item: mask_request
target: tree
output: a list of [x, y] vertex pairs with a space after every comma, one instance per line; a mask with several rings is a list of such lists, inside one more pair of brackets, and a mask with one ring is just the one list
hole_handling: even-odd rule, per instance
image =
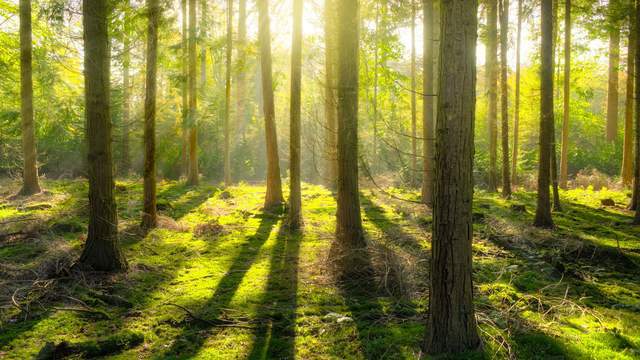
[[302, 22], [303, 0], [293, 0], [293, 22], [291, 71], [290, 124], [290, 188], [288, 224], [291, 229], [296, 229], [300, 227], [302, 222], [301, 212], [300, 147], [300, 128], [301, 106], [301, 70], [302, 48]]
[[117, 211], [115, 201], [111, 144], [110, 91], [110, 57], [107, 14], [108, 0], [83, 0], [84, 54], [86, 138], [88, 150], [89, 208], [89, 225], [87, 239], [79, 262], [89, 268], [99, 271], [126, 270], [127, 263], [120, 249], [117, 227]]
[[265, 200], [265, 209], [273, 208], [282, 204], [283, 200], [280, 173], [279, 159], [277, 141], [272, 75], [271, 43], [269, 9], [269, 5], [268, 0], [258, 0], [259, 30], [260, 60], [261, 64], [263, 105], [265, 128], [267, 159], [267, 185]]
[[447, 62], [440, 65], [438, 108], [435, 151], [435, 184], [433, 218], [430, 293], [425, 349], [429, 354], [454, 353], [480, 349], [481, 341], [478, 335], [473, 303], [472, 264], [472, 221], [473, 175], [476, 67], [477, 0], [443, 0], [442, 4], [441, 55]]
[[231, 185], [231, 173], [230, 150], [230, 124], [231, 102], [231, 78], [233, 35], [233, 0], [227, 0], [227, 29], [226, 60], [225, 92], [225, 108], [224, 131], [224, 179], [225, 185], [227, 186]]
[[498, 184], [497, 171], [497, 72], [498, 72], [496, 63], [497, 55], [497, 0], [487, 0], [487, 48], [485, 65], [486, 69], [488, 98], [488, 113], [489, 145], [489, 167], [488, 190], [496, 193]]
[[634, 90], [635, 48], [635, 39], [637, 35], [637, 30], [635, 26], [635, 21], [633, 11], [629, 15], [629, 36], [628, 41], [627, 64], [626, 94], [625, 109], [625, 118], [622, 167], [621, 174], [623, 185], [628, 187], [632, 185], [633, 179], [633, 119], [634, 103], [633, 94]]
[[123, 70], [122, 109], [122, 148], [120, 174], [122, 176], [128, 176], [130, 171], [131, 162], [130, 157], [130, 113], [131, 109], [130, 98], [130, 49], [131, 45], [130, 36], [130, 0], [124, 0], [124, 11], [123, 18], [124, 22], [123, 27], [123, 50], [122, 59], [123, 65], [122, 72]]
[[608, 85], [607, 100], [606, 139], [611, 142], [615, 141], [617, 134], [618, 100], [618, 85], [619, 81], [618, 77], [620, 37], [620, 30], [616, 20], [615, 12], [618, 5], [616, 0], [610, 0], [609, 5], [610, 19], [611, 23], [609, 29], [609, 58]]
[[512, 178], [511, 182], [514, 186], [518, 184], [517, 171], [518, 151], [519, 143], [518, 145], [519, 132], [520, 110], [520, 87], [521, 65], [521, 38], [523, 10], [522, 7], [522, 0], [518, 0], [517, 30], [516, 49], [515, 94], [513, 138], [513, 144], [511, 164], [511, 174]]
[[190, 185], [197, 185], [199, 181], [198, 159], [197, 154], [197, 104], [196, 63], [197, 58], [196, 51], [196, 0], [189, 0], [189, 23], [188, 60], [188, 84], [189, 102], [188, 106], [189, 152], [188, 175], [187, 183]]
[[247, 88], [245, 72], [247, 71], [246, 66], [246, 42], [247, 38], [246, 19], [247, 15], [246, 8], [246, 0], [239, 0], [238, 28], [237, 39], [237, 65], [238, 69], [236, 77], [236, 95], [237, 106], [236, 117], [236, 128], [240, 130], [238, 132], [244, 141], [245, 133], [246, 111], [246, 88]]
[[337, 139], [337, 125], [336, 121], [337, 113], [336, 86], [336, 69], [337, 47], [335, 34], [336, 28], [336, 4], [335, 0], [325, 0], [325, 10], [324, 18], [325, 32], [324, 36], [325, 42], [325, 73], [324, 100], [325, 126], [325, 155], [327, 159], [326, 164], [326, 182], [329, 188], [336, 189], [337, 167], [336, 141]]
[[423, 115], [423, 177], [421, 193], [422, 197], [422, 202], [428, 206], [432, 206], [433, 194], [433, 155], [434, 151], [433, 114], [433, 83], [434, 85], [433, 56], [434, 20], [433, 11], [433, 0], [423, 0]]
[[33, 101], [32, 58], [32, 37], [31, 14], [31, 0], [20, 0], [19, 6], [20, 20], [20, 35], [21, 103], [22, 133], [23, 169], [23, 186], [19, 193], [22, 195], [32, 195], [41, 191], [38, 178], [37, 159], [35, 136]]
[[189, 170], [189, 98], [188, 77], [189, 79], [188, 66], [189, 56], [188, 43], [187, 0], [181, 0], [182, 25], [181, 60], [181, 96], [182, 104], [181, 108], [182, 124], [182, 175], [188, 176]]
[[379, 56], [380, 20], [381, 7], [380, 2], [382, 0], [375, 0], [375, 29], [373, 42], [374, 52], [374, 69], [373, 67], [374, 77], [372, 106], [373, 110], [373, 139], [372, 162], [372, 169], [376, 169], [378, 166], [378, 119], [379, 115], [378, 108], [379, 78]]
[[153, 228], [157, 225], [156, 190], [155, 134], [156, 112], [156, 91], [158, 31], [160, 13], [159, 0], [147, 0], [148, 16], [147, 45], [146, 88], [144, 115], [145, 119], [144, 130], [144, 143], [145, 147], [144, 168], [144, 204], [141, 227], [146, 230]]
[[563, 118], [561, 138], [562, 138], [561, 149], [560, 172], [560, 177], [559, 184], [561, 188], [566, 189], [567, 187], [568, 175], [568, 152], [570, 109], [570, 72], [571, 50], [571, 0], [565, 0], [565, 17], [564, 58], [564, 76], [563, 83], [564, 87], [563, 96]]
[[507, 80], [508, 68], [507, 60], [508, 42], [508, 21], [509, 4], [508, 0], [500, 0], [499, 4], [500, 8], [500, 62], [501, 80], [500, 84], [501, 90], [501, 121], [502, 159], [502, 195], [508, 199], [511, 195], [511, 190], [509, 162], [509, 139], [508, 126], [509, 121], [508, 108], [508, 84]]
[[410, 180], [411, 186], [416, 186], [416, 178], [418, 174], [417, 159], [417, 132], [416, 109], [416, 94], [417, 90], [416, 85], [416, 57], [415, 34], [416, 12], [416, 4], [415, 0], [411, 0], [411, 135], [412, 133], [411, 142], [412, 147], [411, 162], [411, 175]]
[[537, 204], [534, 225], [540, 227], [553, 227], [553, 222], [551, 216], [550, 191], [549, 186], [551, 163], [552, 136], [554, 116], [553, 97], [553, 9], [552, 0], [542, 0], [541, 3], [541, 75], [541, 105], [540, 113], [541, 115], [539, 137], [538, 183], [537, 196]]
[[[635, 157], [634, 180], [634, 187], [632, 205], [635, 211], [634, 220], [634, 224], [640, 224], [640, 208], [639, 204], [640, 190], [640, 76], [638, 76], [637, 65], [634, 78], [635, 80]], [[640, 0], [636, 0], [635, 5], [636, 9], [635, 14], [635, 29], [640, 29]], [[640, 65], [640, 36], [636, 36], [635, 41], [635, 63]]]
[[[557, 211], [561, 211], [561, 207], [559, 193], [558, 169], [557, 160], [557, 154], [555, 126], [555, 119], [550, 122], [551, 155], [550, 164], [550, 172], [553, 194], [553, 210]], [[558, 6], [559, 0], [553, 0], [553, 36], [552, 69], [555, 68], [555, 54], [556, 46], [558, 42], [559, 26]], [[557, 78], [557, 82], [559, 85], [560, 72], [560, 68], [558, 65]], [[557, 87], [555, 96], [559, 98], [559, 87]]]

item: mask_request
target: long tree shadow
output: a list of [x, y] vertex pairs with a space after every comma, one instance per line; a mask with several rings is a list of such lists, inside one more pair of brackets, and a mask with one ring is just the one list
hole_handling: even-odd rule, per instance
[[[218, 284], [212, 296], [200, 308], [197, 312], [198, 317], [214, 321], [218, 319], [223, 309], [229, 305], [240, 285], [247, 271], [256, 260], [263, 244], [266, 242], [279, 219], [277, 215], [266, 213], [262, 215], [262, 219], [255, 234], [247, 237], [246, 241], [241, 247], [233, 262]], [[212, 328], [211, 323], [197, 322], [186, 323], [170, 347], [161, 358], [166, 357], [190, 357], [196, 355], [203, 345], [206, 338], [201, 332]]]
[[295, 353], [296, 319], [299, 253], [303, 233], [299, 232], [290, 232], [285, 226], [281, 226], [270, 258], [270, 270], [267, 285], [257, 317], [260, 323], [254, 332], [254, 342], [248, 359], [294, 359]]

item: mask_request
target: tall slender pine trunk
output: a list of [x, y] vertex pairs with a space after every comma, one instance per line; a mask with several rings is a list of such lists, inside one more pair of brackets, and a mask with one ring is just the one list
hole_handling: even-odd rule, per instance
[[608, 81], [607, 104], [606, 131], [606, 137], [607, 141], [612, 142], [617, 138], [618, 119], [618, 89], [619, 81], [620, 39], [620, 30], [614, 15], [615, 9], [618, 4], [616, 0], [612, 0], [609, 2], [611, 21], [612, 23], [609, 32], [609, 58]]
[[302, 26], [303, 0], [293, 0], [293, 28], [291, 54], [291, 86], [290, 109], [290, 188], [289, 207], [288, 224], [291, 229], [299, 229], [302, 223], [301, 206], [301, 159], [300, 142], [301, 102], [302, 36]]
[[[631, 205], [632, 210], [635, 210], [634, 223], [636, 224], [640, 224], [640, 76], [638, 76], [638, 66], [636, 66], [634, 74], [635, 84], [635, 112], [635, 160], [633, 188], [633, 193]], [[636, 9], [635, 14], [635, 29], [640, 29], [640, 0], [636, 0], [635, 5]], [[640, 36], [636, 36], [635, 41], [635, 63], [640, 65]]]
[[634, 14], [630, 12], [629, 17], [630, 28], [628, 42], [627, 65], [626, 93], [625, 110], [624, 142], [623, 143], [623, 157], [621, 173], [622, 182], [625, 187], [631, 187], [633, 180], [633, 125], [634, 103], [634, 78], [636, 42], [637, 30], [635, 26], [635, 21]]
[[[550, 122], [551, 152], [550, 171], [553, 199], [553, 209], [556, 211], [561, 211], [561, 207], [559, 193], [559, 180], [557, 158], [556, 133], [555, 126], [555, 107], [554, 109], [554, 120]], [[560, 71], [559, 60], [556, 68], [556, 50], [559, 49], [558, 43], [559, 33], [559, 18], [558, 14], [559, 4], [559, 0], [553, 0], [553, 39], [552, 68], [557, 69], [557, 80], [555, 84], [560, 84]], [[556, 98], [560, 96], [560, 89], [557, 85], [553, 87], [556, 90], [555, 95]]]
[[325, 0], [324, 18], [325, 32], [325, 75], [324, 98], [325, 130], [325, 143], [326, 169], [326, 183], [329, 188], [336, 189], [337, 169], [337, 124], [336, 73], [337, 62], [336, 25], [336, 19], [337, 13], [336, 4], [336, 0]]
[[516, 49], [516, 59], [515, 82], [515, 93], [513, 137], [513, 145], [511, 163], [511, 169], [512, 185], [515, 186], [518, 184], [517, 168], [519, 149], [519, 133], [520, 111], [520, 89], [521, 67], [521, 43], [522, 21], [522, 0], [518, 0], [517, 30]]
[[189, 115], [188, 70], [188, 25], [187, 0], [181, 0], [182, 25], [182, 29], [181, 33], [182, 37], [181, 48], [181, 100], [182, 100], [181, 111], [182, 130], [181, 175], [187, 177], [189, 169]]
[[416, 93], [417, 89], [416, 84], [416, 50], [415, 33], [416, 11], [416, 5], [415, 0], [411, 0], [411, 12], [412, 16], [411, 21], [411, 93], [411, 147], [412, 145], [411, 170], [410, 183], [413, 188], [417, 183], [418, 172], [417, 157], [417, 125], [416, 102]]
[[227, 0], [227, 14], [226, 55], [225, 93], [225, 108], [224, 131], [224, 137], [223, 164], [224, 168], [223, 172], [225, 185], [227, 186], [231, 185], [231, 165], [230, 154], [231, 140], [230, 127], [231, 105], [231, 82], [233, 35], [233, 0]]
[[434, 53], [433, 49], [434, 35], [434, 15], [433, 0], [422, 0], [423, 6], [423, 110], [423, 176], [421, 194], [423, 203], [429, 206], [433, 204], [434, 142], [434, 123], [433, 119], [434, 109], [433, 103], [434, 81]]
[[569, 138], [570, 106], [570, 89], [571, 45], [571, 0], [565, 0], [565, 11], [564, 62], [564, 76], [563, 83], [564, 87], [563, 96], [563, 115], [562, 132], [561, 136], [562, 140], [561, 148], [560, 175], [559, 184], [562, 189], [567, 189], [568, 175], [568, 160]]
[[507, 63], [509, 16], [509, 0], [499, 0], [500, 8], [500, 65], [501, 79], [500, 83], [501, 95], [501, 120], [502, 174], [502, 195], [508, 199], [511, 195], [511, 184], [509, 156], [509, 129], [508, 100], [508, 63]]
[[237, 41], [237, 68], [238, 70], [236, 76], [236, 103], [236, 133], [244, 142], [245, 138], [245, 129], [247, 119], [246, 110], [247, 83], [245, 74], [248, 70], [246, 60], [247, 33], [246, 20], [247, 13], [246, 6], [246, 0], [239, 0], [238, 26]]
[[130, 49], [131, 45], [130, 34], [130, 0], [125, 0], [124, 6], [123, 45], [123, 79], [122, 102], [122, 129], [121, 150], [120, 175], [125, 177], [129, 175], [131, 165], [130, 154], [130, 113], [131, 109], [130, 96]]
[[487, 80], [488, 102], [488, 124], [489, 150], [488, 190], [491, 192], [496, 192], [498, 187], [497, 164], [497, 78], [498, 74], [497, 63], [497, 0], [487, 0], [487, 48], [485, 65]]
[[189, 102], [188, 112], [189, 134], [189, 162], [187, 183], [192, 186], [199, 184], [199, 177], [197, 143], [197, 96], [198, 98], [196, 72], [197, 54], [196, 50], [197, 46], [196, 20], [196, 0], [189, 0], [189, 38], [188, 51], [189, 55], [188, 72]]

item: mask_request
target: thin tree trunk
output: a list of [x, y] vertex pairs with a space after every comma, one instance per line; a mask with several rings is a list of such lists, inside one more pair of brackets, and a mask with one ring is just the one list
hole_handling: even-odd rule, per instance
[[246, 18], [246, 0], [239, 0], [239, 14], [238, 23], [237, 46], [237, 63], [238, 69], [236, 77], [237, 110], [236, 115], [236, 129], [242, 140], [245, 139], [246, 113], [246, 101], [247, 85], [245, 72], [247, 71], [246, 56], [246, 43], [247, 39]]
[[325, 143], [326, 147], [325, 154], [327, 158], [326, 166], [327, 180], [327, 186], [332, 189], [336, 189], [337, 169], [337, 146], [336, 142], [337, 138], [337, 127], [336, 118], [337, 114], [336, 85], [336, 60], [337, 52], [335, 32], [336, 32], [336, 0], [325, 0], [325, 93], [324, 106], [326, 126], [325, 133]]
[[431, 354], [456, 353], [477, 350], [481, 347], [474, 311], [472, 273], [472, 221], [473, 175], [476, 67], [477, 5], [476, 0], [446, 0], [441, 2], [442, 10], [441, 57], [448, 60], [440, 65], [437, 129], [435, 161], [435, 189], [433, 219], [433, 229], [428, 319], [424, 350]]
[[422, 194], [422, 202], [428, 206], [432, 206], [433, 196], [433, 178], [434, 166], [433, 168], [434, 144], [433, 98], [434, 84], [434, 63], [433, 49], [434, 27], [434, 17], [433, 0], [423, 0], [423, 115], [423, 169]]
[[517, 169], [518, 155], [519, 151], [518, 150], [520, 110], [520, 87], [521, 57], [521, 41], [522, 19], [522, 0], [518, 0], [517, 30], [516, 51], [515, 98], [514, 115], [513, 140], [513, 144], [511, 164], [512, 185], [515, 186], [518, 184]]
[[411, 0], [411, 12], [412, 16], [411, 23], [411, 135], [412, 133], [411, 142], [412, 147], [411, 170], [411, 187], [415, 186], [417, 183], [416, 179], [418, 174], [417, 159], [417, 132], [416, 109], [416, 56], [415, 33], [416, 7], [415, 0]]
[[502, 195], [508, 199], [511, 195], [510, 171], [509, 154], [509, 134], [508, 130], [509, 126], [508, 103], [508, 66], [507, 62], [508, 40], [509, 0], [500, 0], [500, 48], [501, 92], [501, 118], [502, 162]]
[[293, 0], [293, 21], [291, 73], [290, 141], [290, 188], [288, 224], [291, 229], [299, 229], [302, 223], [301, 205], [300, 142], [301, 92], [302, 31], [302, 22], [303, 0]]
[[23, 157], [23, 185], [20, 191], [20, 195], [32, 195], [41, 191], [38, 178], [37, 157], [35, 135], [33, 103], [32, 60], [32, 38], [31, 15], [31, 0], [20, 0], [20, 46], [21, 90], [22, 143]]
[[[610, 142], [614, 142], [617, 136], [618, 119], [618, 88], [619, 78], [618, 74], [619, 60], [620, 56], [619, 52], [620, 42], [620, 28], [612, 23], [609, 34], [609, 60], [607, 106], [606, 139]], [[615, 7], [617, 3], [616, 1], [610, 1], [609, 6], [611, 7]], [[614, 8], [609, 10], [613, 12]]]
[[231, 186], [231, 173], [230, 150], [230, 133], [231, 99], [231, 78], [233, 35], [233, 0], [227, 0], [227, 29], [226, 60], [225, 96], [225, 108], [224, 131], [224, 160], [224, 181], [226, 186]]
[[380, 19], [380, 0], [376, 0], [375, 3], [376, 11], [375, 20], [374, 47], [374, 91], [372, 104], [373, 110], [373, 137], [372, 170], [375, 172], [378, 166], [378, 130], [377, 126], [378, 120], [378, 90], [379, 75], [378, 71], [379, 63], [379, 45], [378, 41], [379, 37]]
[[[635, 77], [635, 157], [634, 180], [634, 194], [632, 204], [635, 204], [634, 224], [640, 224], [640, 207], [638, 203], [638, 197], [640, 197], [640, 77], [637, 70], [638, 66], [636, 66]], [[636, 0], [635, 3], [636, 10], [635, 15], [635, 29], [640, 29], [640, 0]], [[635, 41], [635, 63], [640, 65], [640, 36], [636, 36]]]
[[122, 104], [122, 153], [120, 175], [125, 177], [129, 175], [131, 163], [130, 156], [130, 99], [130, 49], [131, 45], [130, 36], [130, 0], [125, 0], [125, 10], [123, 15], [124, 19], [123, 44], [123, 81]]
[[560, 168], [560, 187], [567, 190], [568, 172], [569, 125], [570, 117], [570, 73], [571, 51], [571, 0], [565, 0], [565, 27], [564, 50], [564, 79], [563, 110], [562, 138]]
[[111, 146], [110, 89], [110, 55], [108, 33], [108, 0], [83, 0], [84, 53], [86, 137], [88, 148], [89, 208], [89, 225], [87, 239], [79, 262], [89, 268], [99, 271], [111, 271], [126, 270], [127, 263], [120, 248], [117, 229], [117, 212], [114, 194], [113, 164]]
[[181, 94], [182, 106], [181, 110], [182, 124], [182, 157], [181, 172], [184, 177], [188, 176], [189, 166], [189, 112], [188, 108], [189, 104], [188, 83], [188, 50], [187, 5], [187, 0], [181, 0], [182, 24], [181, 63]]
[[188, 77], [189, 93], [189, 110], [188, 114], [189, 130], [189, 162], [187, 183], [190, 185], [197, 185], [199, 181], [199, 176], [197, 152], [197, 100], [198, 94], [197, 92], [196, 67], [197, 58], [196, 45], [197, 40], [196, 35], [196, 0], [189, 0], [189, 47], [188, 51], [189, 55]]
[[261, 63], [263, 106], [264, 113], [267, 157], [267, 187], [264, 207], [267, 209], [281, 205], [283, 201], [277, 140], [272, 75], [271, 41], [269, 13], [269, 5], [268, 0], [258, 0], [260, 59]]
[[207, 38], [208, 18], [207, 9], [207, 0], [200, 0], [201, 9], [200, 20], [200, 82], [198, 85], [202, 100], [206, 94], [207, 78], [207, 62], [206, 58], [207, 54], [207, 48], [206, 44]]
[[[552, 185], [553, 197], [553, 210], [557, 211], [561, 211], [561, 207], [559, 195], [559, 190], [557, 156], [555, 124], [555, 107], [554, 110], [554, 120], [550, 123], [551, 131], [551, 158], [550, 167], [551, 165], [550, 173]], [[553, 68], [557, 69], [556, 76], [556, 84], [560, 84], [560, 68], [559, 60], [556, 68], [556, 49], [559, 49], [558, 43], [559, 33], [559, 15], [558, 17], [559, 0], [553, 0], [553, 27], [554, 31], [553, 40], [553, 59], [552, 57]], [[553, 87], [556, 91], [555, 96], [557, 99], [560, 95], [560, 89], [557, 85]]]
[[626, 90], [625, 113], [624, 143], [623, 146], [623, 156], [621, 176], [624, 187], [631, 187], [633, 180], [633, 121], [634, 101], [633, 97], [634, 85], [634, 71], [635, 65], [634, 61], [635, 53], [635, 42], [637, 34], [637, 30], [635, 24], [634, 14], [632, 12], [629, 17], [630, 29], [628, 43], [627, 69]]
[[496, 61], [497, 59], [497, 0], [487, 0], [487, 42], [486, 65], [487, 79], [488, 101], [488, 119], [489, 141], [489, 169], [488, 190], [496, 193], [498, 184], [497, 169], [497, 77], [498, 73]]
[[550, 186], [549, 182], [550, 178], [553, 123], [554, 114], [553, 99], [553, 9], [552, 0], [542, 0], [541, 5], [541, 38], [541, 114], [539, 140], [539, 157], [538, 176], [537, 205], [534, 225], [540, 227], [553, 227], [553, 222], [551, 217]]

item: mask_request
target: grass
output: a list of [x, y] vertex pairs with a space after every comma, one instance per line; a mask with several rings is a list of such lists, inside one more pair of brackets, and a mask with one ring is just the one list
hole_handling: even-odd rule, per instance
[[[78, 276], [64, 272], [80, 252], [86, 230], [87, 184], [82, 181], [46, 181], [48, 192], [28, 199], [8, 199], [18, 184], [6, 183], [0, 202], [0, 234], [22, 232], [11, 236], [0, 235], [0, 359], [29, 359], [63, 340], [77, 347], [91, 346], [84, 354], [98, 354], [101, 344], [121, 344], [126, 339], [137, 339], [106, 354], [113, 359], [148, 358], [258, 359], [265, 358], [418, 359], [427, 306], [431, 213], [423, 206], [396, 198], [417, 199], [417, 192], [390, 188], [393, 198], [367, 188], [362, 191], [363, 222], [370, 242], [370, 260], [377, 274], [361, 281], [367, 286], [354, 289], [335, 282], [328, 271], [327, 255], [335, 224], [335, 200], [330, 192], [319, 186], [303, 184], [304, 232], [290, 232], [283, 226], [284, 214], [261, 211], [265, 188], [243, 184], [223, 190], [211, 184], [192, 188], [177, 182], [159, 182], [160, 227], [143, 237], [137, 230], [141, 208], [141, 184], [129, 181], [116, 183], [122, 245], [131, 267], [126, 274]], [[640, 359], [640, 253], [639, 228], [630, 225], [631, 214], [623, 208], [628, 194], [609, 190], [595, 191], [587, 189], [562, 192], [564, 211], [553, 214], [557, 227], [553, 231], [531, 228], [535, 202], [535, 194], [518, 191], [510, 201], [478, 190], [474, 207], [474, 272], [477, 318], [485, 345], [483, 353], [465, 354], [457, 358], [580, 359]], [[96, 291], [126, 300], [118, 304], [96, 295]], [[620, 206], [600, 207], [602, 198], [612, 198]], [[525, 205], [525, 213], [512, 210], [512, 204]]]

